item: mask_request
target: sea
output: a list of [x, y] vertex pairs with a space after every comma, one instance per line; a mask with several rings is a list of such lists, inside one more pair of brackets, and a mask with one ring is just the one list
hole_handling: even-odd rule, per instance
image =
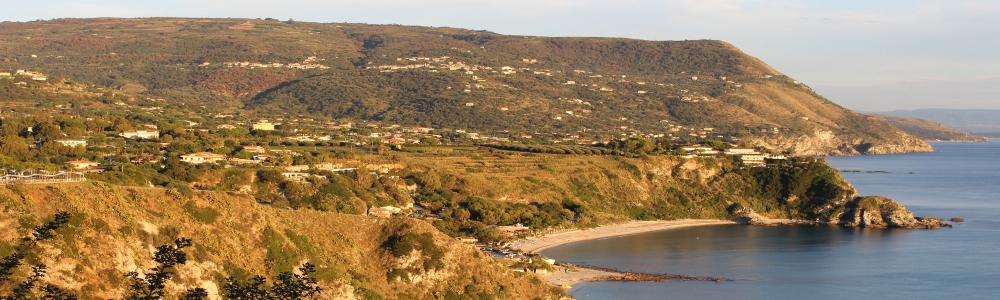
[[1000, 299], [1000, 140], [987, 143], [932, 143], [936, 153], [842, 157], [825, 157], [833, 168], [863, 171], [858, 173], [841, 173], [861, 194], [886, 196], [899, 202], [918, 215], [944, 218], [961, 217], [966, 222], [954, 223], [954, 227], [933, 230], [913, 229], [873, 229], [801, 226], [765, 227], [726, 225], [685, 228], [579, 242], [544, 250], [542, 254], [559, 261], [642, 272], [727, 278], [733, 280], [723, 283], [684, 281], [656, 282], [586, 282], [575, 285], [568, 293], [576, 299]]

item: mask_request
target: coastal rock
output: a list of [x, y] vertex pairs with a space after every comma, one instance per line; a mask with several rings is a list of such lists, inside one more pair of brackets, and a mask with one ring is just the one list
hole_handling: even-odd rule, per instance
[[916, 217], [917, 222], [910, 228], [937, 229], [935, 228], [952, 228], [953, 226], [944, 222], [942, 219], [924, 216], [925, 217]]
[[740, 205], [735, 205], [730, 209], [735, 217], [733, 221], [739, 224], [748, 225], [757, 225], [766, 224], [765, 219], [754, 211], [752, 208]]
[[954, 217], [950, 219], [949, 220], [949, 221], [958, 223], [966, 221], [963, 218], [959, 217]]
[[902, 205], [888, 198], [877, 196], [869, 196], [867, 197], [858, 197], [850, 201], [846, 204], [843, 212], [840, 217], [839, 225], [854, 227], [877, 228], [919, 228], [930, 229], [946, 227], [951, 227], [942, 220], [937, 218], [925, 217], [915, 218], [912, 213]]

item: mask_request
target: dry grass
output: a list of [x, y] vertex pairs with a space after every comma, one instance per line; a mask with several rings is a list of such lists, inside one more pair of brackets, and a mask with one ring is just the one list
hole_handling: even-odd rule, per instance
[[[388, 299], [398, 298], [404, 292], [423, 299], [434, 293], [458, 292], [475, 283], [482, 291], [503, 287], [508, 296], [545, 295], [549, 286], [524, 278], [516, 278], [508, 271], [484, 256], [474, 255], [478, 250], [440, 234], [427, 223], [410, 219], [391, 220], [307, 210], [282, 210], [258, 204], [246, 196], [216, 192], [202, 192], [190, 198], [162, 189], [118, 187], [95, 183], [82, 183], [47, 186], [29, 186], [18, 193], [0, 187], [0, 200], [4, 207], [0, 220], [7, 232], [26, 234], [25, 225], [39, 224], [58, 211], [68, 211], [75, 214], [71, 225], [60, 231], [59, 239], [51, 243], [42, 260], [50, 266], [77, 265], [61, 272], [61, 279], [52, 283], [69, 288], [85, 298], [119, 298], [124, 287], [120, 276], [126, 272], [151, 267], [152, 248], [178, 237], [191, 238], [197, 246], [188, 252], [194, 260], [181, 269], [181, 277], [174, 281], [185, 285], [170, 287], [177, 290], [199, 285], [214, 291], [226, 276], [257, 274], [272, 276], [307, 261], [317, 264], [322, 285], [328, 289], [322, 298], [344, 297], [351, 293], [372, 292]], [[413, 274], [409, 277], [422, 280], [407, 282], [388, 282], [386, 275], [397, 262], [382, 246], [388, 236], [401, 227], [417, 232], [432, 232], [436, 243], [446, 250], [444, 269], [430, 274]], [[218, 213], [211, 220], [190, 211], [194, 209], [212, 209]], [[12, 243], [18, 234], [3, 235], [4, 242]]]

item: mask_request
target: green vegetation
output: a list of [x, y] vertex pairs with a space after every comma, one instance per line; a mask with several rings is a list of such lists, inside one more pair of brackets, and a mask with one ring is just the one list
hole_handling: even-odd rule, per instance
[[210, 207], [197, 207], [193, 202], [189, 201], [184, 204], [184, 210], [189, 214], [195, 219], [202, 223], [208, 224], [212, 224], [220, 214], [214, 209]]
[[835, 169], [831, 168], [821, 159], [803, 158], [775, 168], [753, 168], [741, 170], [734, 176], [728, 177], [723, 186], [725, 191], [734, 195], [744, 196], [749, 202], [747, 206], [758, 212], [792, 218], [809, 220], [828, 219], [843, 206], [844, 202], [855, 193], [839, 175]]
[[[46, 299], [77, 299], [75, 296], [52, 284], [40, 285], [39, 280], [47, 274], [47, 265], [40, 263], [33, 265], [23, 282], [12, 283], [12, 277], [31, 255], [31, 260], [37, 260], [33, 250], [37, 247], [38, 243], [53, 239], [57, 236], [56, 230], [62, 227], [69, 222], [72, 215], [64, 211], [54, 215], [53, 220], [34, 228], [29, 236], [22, 238], [19, 244], [12, 247], [11, 252], [0, 260], [0, 285], [8, 294], [0, 296], [3, 299], [27, 299], [30, 295], [39, 294]], [[35, 291], [40, 286], [40, 291]]]
[[395, 234], [388, 239], [385, 246], [390, 249], [391, 254], [398, 258], [409, 255], [414, 251], [418, 251], [423, 261], [422, 270], [427, 271], [443, 268], [444, 265], [442, 261], [445, 252], [441, 248], [434, 244], [433, 237], [430, 233], [414, 234], [410, 232], [405, 234]]

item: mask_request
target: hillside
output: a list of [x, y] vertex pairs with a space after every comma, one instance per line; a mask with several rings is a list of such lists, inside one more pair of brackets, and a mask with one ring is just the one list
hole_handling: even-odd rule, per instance
[[[4, 255], [30, 227], [45, 222], [58, 211], [68, 211], [74, 215], [65, 228], [59, 230], [56, 240], [46, 243], [35, 259], [49, 266], [49, 276], [43, 279], [86, 299], [120, 298], [125, 287], [124, 272], [151, 268], [153, 248], [181, 236], [192, 239], [195, 247], [187, 251], [191, 261], [179, 268], [179, 277], [166, 290], [175, 292], [200, 285], [215, 296], [228, 275], [246, 279], [254, 273], [272, 278], [279, 272], [288, 271], [306, 261], [317, 265], [317, 277], [325, 290], [319, 299], [468, 299], [472, 297], [479, 299], [555, 299], [565, 294], [531, 274], [516, 274], [474, 248], [443, 235], [425, 222], [404, 218], [383, 219], [310, 210], [289, 210], [260, 205], [247, 196], [220, 192], [202, 192], [188, 197], [165, 189], [111, 186], [100, 183], [43, 185], [15, 185], [0, 189], [3, 212], [0, 217], [4, 234], [0, 240]], [[390, 241], [406, 235], [418, 236], [428, 232], [440, 256], [433, 256], [431, 249], [423, 249], [398, 258], [393, 254]], [[406, 280], [395, 277], [402, 270]]]
[[[293, 180], [280, 173], [287, 167], [227, 168], [205, 164], [193, 167], [168, 161], [166, 167], [144, 164], [122, 164], [101, 173], [87, 175], [89, 183], [11, 184], [0, 187], [0, 223], [5, 233], [0, 239], [0, 254], [8, 254], [20, 237], [61, 210], [74, 214], [69, 224], [31, 260], [49, 265], [50, 273], [43, 280], [85, 298], [118, 298], [124, 293], [123, 273], [151, 267], [152, 248], [182, 236], [193, 240], [190, 259], [167, 290], [176, 292], [199, 286], [216, 295], [227, 277], [247, 278], [255, 273], [271, 278], [306, 261], [317, 265], [317, 277], [325, 290], [322, 299], [557, 299], [565, 295], [561, 288], [550, 286], [530, 273], [513, 272], [505, 266], [513, 261], [496, 260], [453, 237], [470, 236], [484, 243], [510, 241], [496, 226], [524, 225], [533, 230], [584, 228], [629, 220], [724, 219], [790, 218], [825, 224], [868, 227], [928, 227], [945, 225], [926, 223], [890, 199], [857, 196], [856, 190], [821, 159], [803, 157], [771, 162], [767, 167], [746, 168], [733, 156], [708, 156], [688, 158], [672, 155], [656, 155], [631, 158], [610, 155], [542, 154], [498, 150], [484, 147], [415, 146], [382, 154], [346, 153], [335, 162], [358, 167], [358, 171], [341, 174], [312, 170], [308, 180]], [[362, 215], [368, 207], [402, 206], [401, 212], [388, 218]], [[26, 269], [14, 277], [23, 278]]]
[[626, 135], [666, 138], [679, 144], [714, 139], [761, 145], [805, 155], [824, 154], [877, 154], [932, 151], [929, 145], [883, 122], [845, 109], [814, 93], [811, 89], [724, 42], [707, 40], [667, 42], [604, 38], [557, 38], [503, 35], [464, 29], [356, 24], [329, 24], [267, 20], [153, 18], [149, 19], [64, 19], [23, 23], [7, 22], [0, 24], [0, 69], [38, 70], [55, 78], [110, 87], [110, 94], [130, 94], [129, 99], [160, 99], [198, 114], [225, 113], [291, 118], [301, 115], [341, 122], [365, 121], [478, 131], [484, 133], [564, 134], [578, 140], [607, 141]]
[[953, 129], [926, 119], [875, 115], [879, 119], [896, 127], [910, 134], [929, 141], [961, 141], [980, 142], [987, 141], [985, 137], [971, 135], [970, 133]]
[[874, 112], [877, 114], [891, 116], [926, 119], [954, 129], [982, 135], [1000, 136], [1000, 110], [982, 109], [919, 109], [915, 110], [901, 110], [882, 112]]

